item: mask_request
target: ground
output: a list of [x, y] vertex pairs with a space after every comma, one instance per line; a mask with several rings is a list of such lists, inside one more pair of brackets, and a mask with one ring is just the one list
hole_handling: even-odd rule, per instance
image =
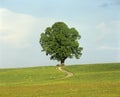
[[67, 76], [67, 73], [57, 70], [55, 66], [51, 66], [35, 67], [31, 68], [11, 69], [0, 69], [0, 97], [120, 97], [120, 63], [111, 63], [107, 64], [102, 64], [74, 65], [62, 67], [62, 69], [73, 73], [73, 76], [66, 78], [63, 77]]

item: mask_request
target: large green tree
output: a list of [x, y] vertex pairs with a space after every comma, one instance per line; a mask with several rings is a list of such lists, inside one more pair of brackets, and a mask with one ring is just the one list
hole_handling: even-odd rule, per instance
[[46, 52], [46, 55], [50, 55], [50, 59], [60, 61], [62, 66], [63, 64], [64, 66], [64, 63], [67, 58], [71, 58], [75, 57], [75, 58], [79, 59], [82, 54], [81, 52], [83, 48], [79, 46], [79, 42], [78, 41], [81, 37], [78, 32], [75, 28], [70, 28], [63, 22], [57, 22], [53, 24], [52, 27], [47, 27], [44, 33], [42, 33], [40, 39], [39, 43], [40, 43], [43, 49], [44, 50], [41, 50]]

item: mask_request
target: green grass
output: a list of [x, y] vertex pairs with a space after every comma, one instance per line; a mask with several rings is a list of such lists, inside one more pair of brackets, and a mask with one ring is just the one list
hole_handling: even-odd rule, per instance
[[46, 67], [48, 66], [44, 67], [37, 67], [29, 68], [13, 69], [0, 69], [0, 86], [7, 86], [5, 85], [10, 86], [22, 85], [26, 85], [41, 84], [49, 84], [51, 82], [56, 82], [54, 81], [60, 79], [65, 76], [65, 74], [60, 72], [60, 71], [57, 70], [55, 66], [53, 66], [55, 67], [51, 66]]
[[74, 65], [62, 67], [65, 69], [69, 71], [74, 73], [74, 76], [66, 79], [62, 79], [62, 78], [67, 75], [57, 70], [56, 67], [52, 66], [38, 67], [31, 68], [11, 69], [0, 69], [0, 97], [120, 97], [120, 63], [112, 63], [108, 64], [102, 64]]

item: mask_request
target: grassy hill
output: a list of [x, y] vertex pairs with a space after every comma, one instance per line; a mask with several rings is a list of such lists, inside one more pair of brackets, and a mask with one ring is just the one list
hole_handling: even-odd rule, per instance
[[94, 64], [88, 65], [75, 65], [67, 66], [63, 67], [64, 69], [73, 73], [75, 75], [71, 77], [66, 79], [61, 79], [63, 78], [67, 75], [66, 74], [57, 70], [55, 66], [36, 67], [30, 68], [10, 69], [0, 69], [0, 97], [120, 97], [120, 63], [113, 63], [109, 64]]

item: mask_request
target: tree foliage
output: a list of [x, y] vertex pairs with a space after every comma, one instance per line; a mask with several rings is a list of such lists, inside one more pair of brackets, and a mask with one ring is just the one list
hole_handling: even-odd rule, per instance
[[75, 58], [79, 59], [82, 54], [81, 51], [82, 51], [82, 47], [79, 47], [79, 43], [78, 41], [81, 37], [78, 32], [75, 28], [70, 28], [63, 22], [57, 22], [53, 24], [52, 27], [47, 27], [45, 31], [45, 33], [42, 33], [40, 39], [39, 43], [40, 43], [43, 49], [44, 50], [41, 50], [46, 52], [46, 55], [50, 55], [50, 59], [54, 60], [61, 61], [61, 64], [64, 65], [64, 63], [67, 58], [71, 58], [75, 57]]

